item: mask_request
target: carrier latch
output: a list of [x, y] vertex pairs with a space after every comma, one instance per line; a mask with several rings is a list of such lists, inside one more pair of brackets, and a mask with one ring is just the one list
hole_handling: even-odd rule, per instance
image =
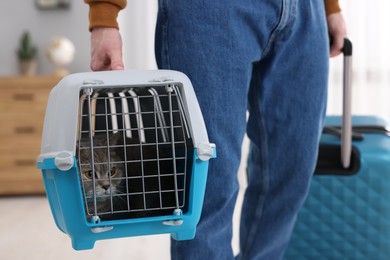
[[197, 155], [200, 160], [205, 161], [206, 161], [215, 156], [214, 152], [215, 150], [215, 144], [211, 143], [202, 143], [197, 146]]
[[[173, 220], [163, 221], [163, 224], [169, 226], [179, 226], [183, 224], [183, 219], [177, 219]], [[181, 216], [183, 214], [181, 209], [175, 209], [173, 215], [176, 216]]]
[[72, 168], [72, 167], [74, 163], [74, 156], [69, 152], [62, 152], [58, 154], [57, 155], [54, 160], [54, 162], [57, 168], [62, 171], [67, 171]]

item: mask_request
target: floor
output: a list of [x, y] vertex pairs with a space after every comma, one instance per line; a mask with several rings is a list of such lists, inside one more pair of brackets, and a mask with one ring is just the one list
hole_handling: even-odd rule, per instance
[[[39, 197], [0, 197], [0, 259], [5, 260], [70, 260], [68, 259], [77, 260], [123, 259], [146, 260], [170, 260], [169, 247], [169, 235], [160, 235], [98, 241], [93, 250], [81, 251], [73, 251], [70, 240], [67, 235], [60, 232], [55, 225], [46, 197], [43, 196]], [[232, 244], [234, 252], [238, 254], [238, 236], [239, 210], [241, 208], [243, 191], [246, 185], [244, 175], [246, 164], [245, 165], [246, 157], [244, 156], [238, 175], [241, 188], [237, 202], [236, 210], [233, 221], [234, 225], [234, 233]], [[247, 139], [244, 143], [243, 149], [247, 149]]]

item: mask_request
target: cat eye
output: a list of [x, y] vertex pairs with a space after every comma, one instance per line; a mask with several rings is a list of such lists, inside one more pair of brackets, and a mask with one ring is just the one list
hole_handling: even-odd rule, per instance
[[116, 175], [117, 172], [116, 167], [112, 167], [110, 171], [110, 175], [112, 176]]
[[91, 179], [92, 179], [93, 176], [92, 171], [93, 170], [87, 170], [89, 171], [84, 171], [83, 173], [86, 178]]

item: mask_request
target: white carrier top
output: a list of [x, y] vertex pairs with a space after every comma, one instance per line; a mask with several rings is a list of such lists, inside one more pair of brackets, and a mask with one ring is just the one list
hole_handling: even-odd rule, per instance
[[208, 160], [213, 154], [214, 145], [209, 143], [205, 125], [202, 114], [200, 110], [196, 96], [191, 83], [187, 76], [180, 72], [169, 70], [126, 70], [122, 71], [89, 72], [73, 74], [65, 77], [52, 89], [49, 98], [45, 117], [42, 137], [41, 152], [37, 160], [42, 163], [45, 158], [61, 158], [75, 156], [76, 144], [78, 133], [78, 118], [80, 99], [80, 90], [89, 87], [96, 89], [101, 88], [103, 89], [122, 87], [142, 87], [173, 84], [180, 87], [182, 97], [184, 103], [190, 131], [194, 146], [197, 150], [197, 154], [201, 160]]

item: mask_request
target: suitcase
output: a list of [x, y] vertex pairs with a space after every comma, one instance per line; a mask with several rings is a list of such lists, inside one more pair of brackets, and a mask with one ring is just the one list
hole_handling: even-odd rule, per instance
[[201, 212], [206, 184], [209, 158], [215, 158], [215, 145], [209, 142], [203, 118], [191, 83], [185, 75], [175, 71], [158, 70], [154, 71], [114, 71], [81, 73], [70, 75], [61, 80], [51, 91], [45, 117], [42, 139], [41, 153], [37, 160], [39, 170], [41, 168], [48, 200], [57, 227], [71, 238], [73, 248], [77, 250], [92, 249], [96, 240], [155, 234], [170, 234], [175, 240], [185, 240], [194, 238]]
[[[351, 259], [371, 259], [380, 260], [390, 259], [390, 131], [386, 128], [388, 124], [385, 120], [372, 116], [350, 116], [350, 88], [344, 97], [343, 119], [339, 116], [328, 116], [325, 121], [325, 127], [320, 143], [320, 148], [317, 165], [312, 181], [308, 197], [299, 213], [292, 235], [289, 247], [285, 254], [284, 259]], [[348, 140], [342, 145], [350, 145], [348, 149], [341, 149], [341, 131]], [[343, 152], [351, 160], [340, 159]], [[349, 82], [347, 78], [344, 82], [344, 87], [348, 89]], [[344, 75], [348, 77], [348, 72]]]

